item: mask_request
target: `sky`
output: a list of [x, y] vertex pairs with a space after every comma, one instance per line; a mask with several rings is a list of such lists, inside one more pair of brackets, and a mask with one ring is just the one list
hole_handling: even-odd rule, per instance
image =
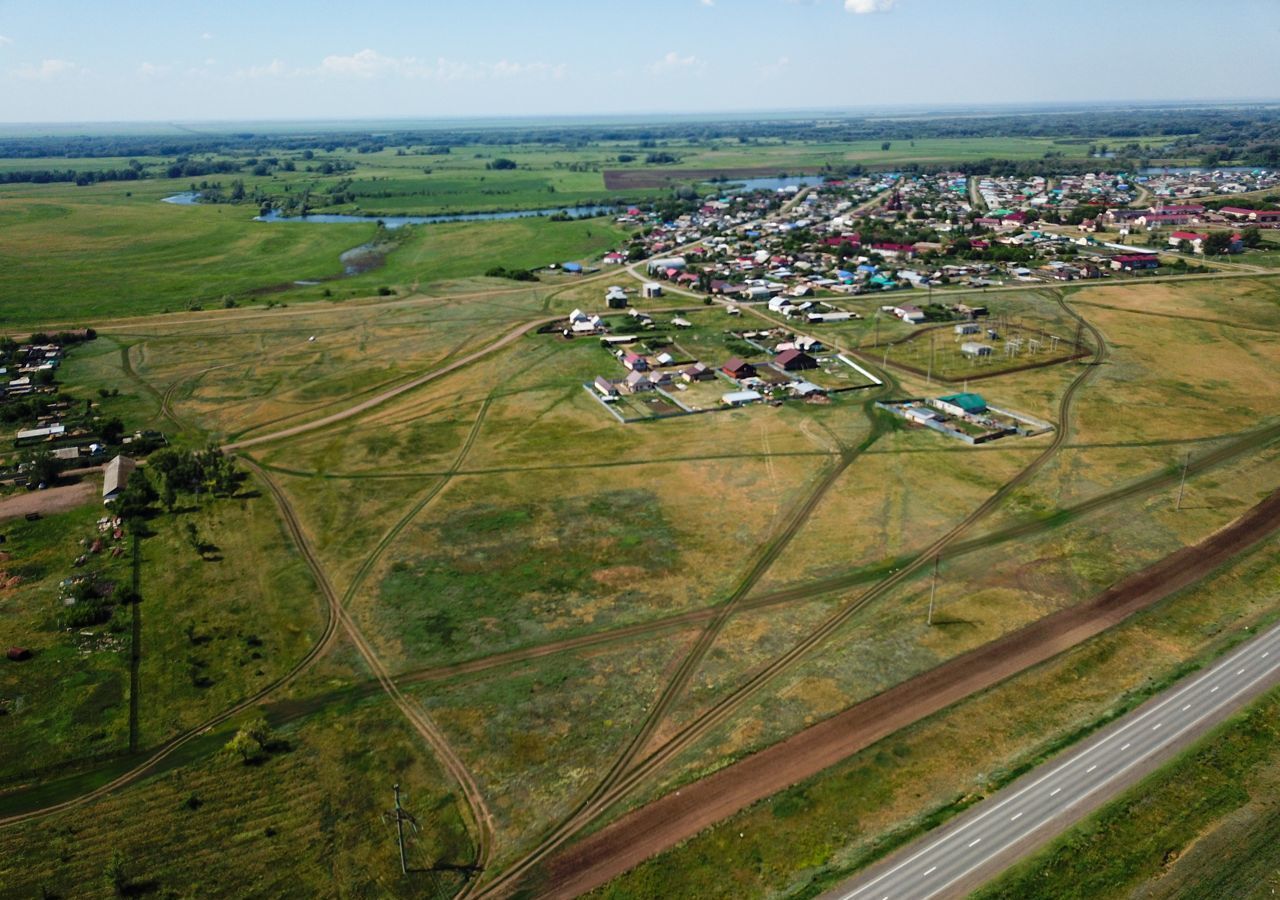
[[363, 0], [338, 3], [331, 0], [0, 0], [0, 122], [225, 121], [697, 113], [766, 110], [1089, 102], [1280, 99], [1280, 0], [1070, 0], [651, 0], [623, 3], [610, 0]]

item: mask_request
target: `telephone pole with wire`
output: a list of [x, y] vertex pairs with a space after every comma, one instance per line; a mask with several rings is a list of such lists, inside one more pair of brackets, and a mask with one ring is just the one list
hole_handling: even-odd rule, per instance
[[940, 557], [935, 556], [933, 576], [930, 593], [929, 605], [927, 619], [927, 625], [932, 628], [932, 623], [938, 576], [940, 561]]
[[408, 873], [406, 855], [406, 847], [404, 829], [406, 821], [416, 835], [418, 829], [416, 818], [402, 808], [400, 797], [400, 786], [397, 782], [393, 785], [394, 797], [394, 809], [389, 813], [384, 815], [384, 821], [389, 817], [394, 820], [396, 828], [400, 863], [403, 875]]

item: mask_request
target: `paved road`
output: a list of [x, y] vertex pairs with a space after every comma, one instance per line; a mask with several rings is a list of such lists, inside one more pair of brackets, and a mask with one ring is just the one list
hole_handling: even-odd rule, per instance
[[1110, 726], [1078, 750], [1043, 765], [965, 813], [936, 834], [927, 835], [879, 865], [823, 896], [822, 900], [923, 900], [927, 898], [960, 896], [983, 883], [1024, 854], [1058, 834], [1266, 689], [1280, 682], [1280, 626], [1242, 645], [1213, 667], [1180, 682]]

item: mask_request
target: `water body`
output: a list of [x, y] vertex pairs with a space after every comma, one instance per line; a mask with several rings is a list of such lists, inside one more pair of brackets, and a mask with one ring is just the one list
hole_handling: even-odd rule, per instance
[[787, 187], [801, 188], [821, 185], [824, 181], [823, 176], [798, 175], [789, 177], [766, 177], [737, 180], [717, 185], [728, 192], [742, 192], [762, 190], [768, 190], [777, 191]]
[[[617, 212], [620, 208], [613, 205], [593, 205], [578, 207], [562, 207], [532, 210], [413, 216], [364, 216], [341, 214], [312, 214], [305, 216], [287, 216], [276, 210], [254, 217], [254, 221], [267, 222], [288, 222], [322, 224], [346, 223], [367, 224], [381, 220], [390, 230], [404, 225], [512, 219], [546, 216], [562, 213], [578, 218], [601, 216]], [[178, 205], [196, 205], [200, 204], [198, 192], [184, 192], [163, 199], [162, 202]]]
[[576, 218], [592, 217], [614, 213], [618, 208], [613, 206], [597, 205], [593, 206], [517, 211], [417, 216], [360, 216], [341, 214], [313, 214], [305, 216], [287, 216], [277, 210], [255, 217], [255, 221], [324, 224], [347, 223], [366, 224], [381, 220], [389, 230], [406, 225], [495, 220], [504, 220], [547, 216], [563, 212]]

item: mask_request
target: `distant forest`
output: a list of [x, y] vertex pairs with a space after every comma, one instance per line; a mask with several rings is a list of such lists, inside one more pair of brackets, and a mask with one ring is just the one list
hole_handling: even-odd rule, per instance
[[[261, 166], [262, 154], [295, 151], [306, 155], [341, 150], [370, 153], [393, 149], [422, 154], [446, 154], [458, 147], [533, 144], [581, 149], [602, 141], [633, 143], [644, 149], [660, 148], [666, 142], [694, 143], [733, 140], [747, 145], [757, 141], [833, 142], [878, 140], [887, 142], [945, 138], [1029, 138], [1078, 139], [1080, 155], [1049, 154], [1042, 164], [996, 160], [948, 166], [974, 174], [1075, 169], [1085, 163], [1095, 146], [1104, 144], [1115, 157], [1110, 163], [1117, 168], [1155, 158], [1191, 159], [1205, 165], [1238, 164], [1273, 167], [1280, 164], [1280, 107], [1194, 109], [1166, 108], [914, 118], [837, 117], [635, 124], [581, 124], [538, 126], [429, 128], [380, 132], [254, 133], [167, 135], [91, 135], [0, 138], [0, 159], [163, 157], [173, 162], [149, 170], [132, 160], [127, 167], [107, 170], [41, 169], [0, 173], [0, 182], [100, 181], [133, 180], [150, 176], [184, 177], [232, 173]], [[1167, 138], [1149, 150], [1137, 142]], [[243, 165], [224, 157], [248, 157]]]

